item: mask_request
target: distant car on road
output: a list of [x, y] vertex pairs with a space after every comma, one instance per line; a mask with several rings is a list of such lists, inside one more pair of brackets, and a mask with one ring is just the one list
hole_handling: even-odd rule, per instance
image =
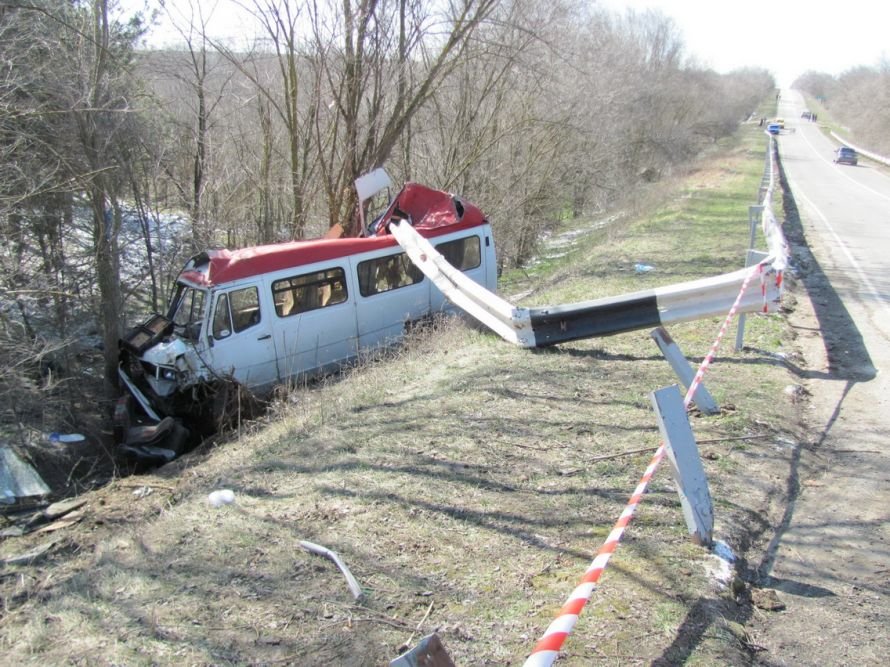
[[854, 149], [845, 146], [837, 149], [835, 155], [834, 162], [840, 164], [848, 164], [854, 166], [858, 165], [858, 155]]
[[813, 116], [812, 112], [808, 110], [806, 110], [801, 113], [801, 118], [807, 120], [812, 120], [812, 116]]
[[772, 135], [776, 135], [780, 134], [781, 128], [780, 124], [774, 123], [770, 123], [767, 127], [767, 132]]

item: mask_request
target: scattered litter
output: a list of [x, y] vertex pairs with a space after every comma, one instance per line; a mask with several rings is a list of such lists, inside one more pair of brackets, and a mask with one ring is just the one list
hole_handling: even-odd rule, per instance
[[805, 397], [810, 395], [810, 393], [804, 386], [797, 384], [792, 384], [785, 387], [784, 394], [790, 398], [794, 402], [801, 400]]
[[730, 563], [735, 563], [736, 557], [731, 548], [724, 541], [717, 540], [714, 544], [713, 551], [716, 556]]
[[46, 435], [47, 440], [54, 443], [68, 443], [81, 442], [85, 440], [85, 435], [75, 433], [69, 434], [62, 434], [55, 432], [53, 432]]
[[208, 501], [211, 506], [215, 508], [218, 508], [224, 505], [230, 504], [234, 502], [235, 496], [233, 491], [228, 489], [222, 489], [211, 492], [208, 496]]
[[634, 267], [635, 272], [639, 274], [651, 272], [651, 271], [655, 270], [655, 267], [650, 265], [641, 263], [637, 263]]
[[154, 489], [148, 486], [142, 486], [133, 491], [133, 495], [138, 498], [142, 498], [146, 497], [152, 493]]

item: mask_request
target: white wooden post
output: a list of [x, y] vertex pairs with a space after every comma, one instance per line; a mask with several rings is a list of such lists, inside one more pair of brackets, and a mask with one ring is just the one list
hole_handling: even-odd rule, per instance
[[[750, 233], [748, 250], [745, 267], [752, 266], [752, 260], [751, 253], [755, 246], [757, 229], [760, 225], [763, 214], [764, 206], [760, 205], [749, 206], [749, 219]], [[736, 352], [741, 351], [744, 345], [744, 333], [746, 316], [745, 313], [741, 313], [738, 318], [737, 331], [735, 347]]]
[[688, 419], [682, 396], [678, 385], [672, 385], [651, 393], [650, 396], [658, 419], [660, 432], [666, 444], [666, 452], [670, 461], [688, 530], [694, 542], [708, 547], [713, 541], [713, 504], [700, 456]]
[[[656, 343], [665, 358], [671, 366], [681, 383], [688, 389], [695, 377], [695, 372], [676, 343], [663, 327], [658, 327], [650, 332], [650, 336]], [[694, 401], [703, 414], [718, 414], [720, 410], [714, 399], [701, 382], [696, 390]]]

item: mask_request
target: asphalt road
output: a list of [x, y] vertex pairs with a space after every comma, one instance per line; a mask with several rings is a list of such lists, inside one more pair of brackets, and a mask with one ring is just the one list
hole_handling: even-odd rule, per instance
[[788, 478], [789, 501], [769, 543], [764, 549], [759, 568], [760, 584], [777, 590], [787, 610], [753, 619], [752, 640], [765, 648], [761, 665], [884, 665], [890, 644], [890, 487], [890, 201], [890, 170], [863, 159], [857, 167], [833, 164], [832, 157], [838, 144], [825, 136], [815, 124], [800, 118], [804, 100], [794, 91], [783, 91], [779, 112], [788, 128], [778, 138], [783, 165], [800, 215], [802, 235], [796, 253], [807, 298], [791, 318], [806, 359], [798, 371], [799, 380], [812, 394], [806, 417], [809, 435], [796, 452]]

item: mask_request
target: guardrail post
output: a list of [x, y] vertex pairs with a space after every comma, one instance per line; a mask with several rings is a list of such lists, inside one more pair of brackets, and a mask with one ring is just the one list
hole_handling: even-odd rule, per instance
[[[737, 331], [735, 345], [735, 352], [741, 351], [744, 346], [744, 332], [746, 321], [746, 317], [745, 313], [741, 313], [738, 318]], [[768, 253], [749, 249], [746, 255], [746, 268], [757, 264], [768, 256]], [[750, 207], [753, 208], [759, 208], [762, 210], [763, 207]]]
[[677, 385], [672, 385], [650, 393], [650, 397], [658, 419], [660, 432], [666, 444], [666, 452], [670, 461], [675, 482], [689, 533], [695, 543], [706, 547], [712, 543], [714, 521], [712, 500], [698, 449], [688, 419], [682, 396]]
[[[749, 207], [749, 224], [750, 232], [748, 249], [749, 255], [746, 259], [746, 266], [750, 266], [750, 251], [754, 249], [756, 240], [756, 231], [762, 220], [764, 205], [753, 205]], [[740, 351], [744, 345], [743, 341], [745, 324], [745, 313], [739, 314], [735, 348], [736, 352]]]
[[763, 205], [751, 205], [749, 208], [749, 224], [750, 232], [748, 250], [755, 249], [756, 235], [757, 230], [761, 223], [764, 207]]
[[[681, 383], [688, 389], [694, 380], [695, 372], [685, 357], [677, 344], [664, 327], [658, 327], [650, 332], [650, 336], [656, 343], [665, 358], [671, 366]], [[721, 410], [714, 399], [701, 382], [696, 391], [693, 399], [703, 414], [718, 414]]]
[[767, 138], [767, 147], [765, 159], [764, 171], [758, 193], [758, 202], [763, 203], [765, 200], [766, 193], [769, 188], [769, 184], [771, 180], [772, 162], [772, 158], [771, 154], [772, 148], [772, 137]]

